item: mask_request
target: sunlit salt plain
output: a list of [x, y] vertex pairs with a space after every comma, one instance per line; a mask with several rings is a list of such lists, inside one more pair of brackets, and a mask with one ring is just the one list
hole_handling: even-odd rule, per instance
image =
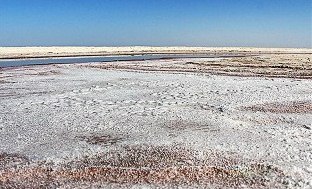
[[98, 186], [113, 187], [160, 187], [177, 186], [187, 188], [194, 187], [242, 187], [253, 188], [280, 187], [307, 188], [312, 187], [312, 124], [312, 81], [303, 79], [254, 77], [236, 77], [194, 73], [107, 70], [85, 67], [81, 65], [50, 65], [5, 69], [0, 72], [0, 151], [6, 163], [0, 165], [0, 182], [5, 186], [41, 186], [42, 182], [45, 186], [70, 187]]

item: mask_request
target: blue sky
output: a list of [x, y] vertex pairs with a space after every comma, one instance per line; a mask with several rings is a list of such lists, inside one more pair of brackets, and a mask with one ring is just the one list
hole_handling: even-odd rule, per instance
[[91, 46], [117, 46], [140, 45], [163, 46], [244, 46], [267, 47], [306, 47], [311, 48], [312, 28], [312, 9], [311, 0], [0, 0], [0, 46], [45, 46], [68, 45]]

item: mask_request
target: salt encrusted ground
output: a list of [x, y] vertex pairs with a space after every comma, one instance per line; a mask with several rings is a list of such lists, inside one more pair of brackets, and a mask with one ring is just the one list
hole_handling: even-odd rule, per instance
[[[0, 188], [37, 188], [41, 187], [56, 188], [86, 188], [90, 187], [125, 188], [133, 187], [138, 188], [174, 187], [189, 188], [231, 188], [235, 187], [256, 188], [312, 188], [312, 83], [310, 79], [297, 79], [287, 75], [282, 78], [273, 78], [268, 75], [253, 77], [221, 76], [214, 73], [179, 70], [161, 70], [158, 65], [163, 65], [165, 61], [148, 61], [157, 70], [135, 69], [137, 65], [147, 65], [142, 62], [133, 63], [132, 67], [123, 68], [123, 62], [116, 63], [116, 67], [82, 65], [60, 65], [36, 66], [0, 70]], [[178, 60], [184, 64], [191, 60]], [[173, 65], [179, 65], [172, 60]]]

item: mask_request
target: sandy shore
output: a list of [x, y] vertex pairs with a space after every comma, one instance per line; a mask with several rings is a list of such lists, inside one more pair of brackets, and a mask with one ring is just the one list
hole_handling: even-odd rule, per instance
[[34, 66], [13, 68], [0, 70], [0, 187], [7, 188], [88, 188], [92, 187], [121, 188], [312, 188], [312, 103], [311, 60], [307, 54], [287, 54], [279, 55], [273, 53], [247, 57], [132, 61], [124, 62]]
[[146, 54], [169, 53], [195, 53], [200, 54], [200, 53], [223, 54], [236, 54], [234, 53], [246, 54], [285, 53], [307, 53], [312, 54], [312, 49], [276, 48], [257, 48], [235, 47], [221, 47], [217, 48], [209, 47], [155, 47], [135, 46], [133, 47], [0, 47], [0, 59], [9, 58], [27, 58], [50, 57], [79, 56], [92, 56], [115, 55], [125, 55]]

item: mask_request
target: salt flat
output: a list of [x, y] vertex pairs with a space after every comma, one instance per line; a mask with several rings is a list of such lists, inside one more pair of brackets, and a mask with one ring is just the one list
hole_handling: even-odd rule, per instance
[[[310, 79], [297, 78], [285, 71], [264, 73], [257, 67], [244, 77], [232, 76], [220, 73], [231, 66], [224, 66], [225, 59], [202, 59], [182, 60], [154, 60], [142, 62], [129, 62], [37, 66], [2, 69], [0, 75], [0, 187], [23, 187], [76, 188], [99, 187], [123, 188], [136, 187], [154, 188], [159, 187], [204, 188], [231, 188], [235, 187], [256, 188], [312, 188], [312, 83]], [[204, 68], [210, 61], [219, 61], [218, 69]], [[305, 57], [298, 57], [305, 60], [307, 66], [312, 62]], [[236, 69], [234, 73], [246, 73]], [[309, 76], [310, 72], [306, 71], [303, 76]], [[201, 66], [200, 70], [193, 66]]]

